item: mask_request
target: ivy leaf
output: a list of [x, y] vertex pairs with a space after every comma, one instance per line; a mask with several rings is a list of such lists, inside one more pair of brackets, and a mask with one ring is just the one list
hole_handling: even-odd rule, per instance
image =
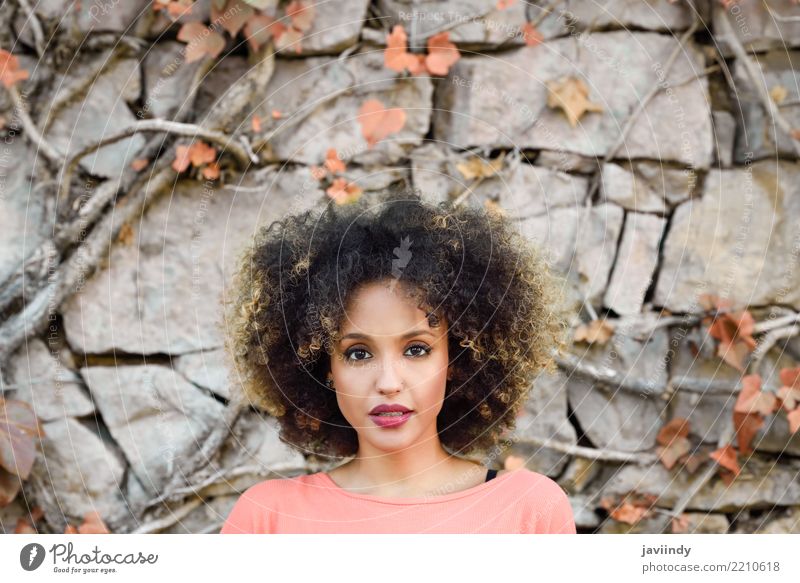
[[552, 108], [560, 108], [564, 111], [571, 126], [576, 127], [579, 119], [587, 112], [603, 112], [602, 105], [591, 102], [588, 98], [589, 89], [583, 80], [573, 77], [566, 77], [558, 80], [548, 81], [546, 85], [549, 91], [547, 105]]
[[302, 32], [306, 32], [312, 27], [315, 14], [315, 9], [313, 4], [306, 5], [304, 1], [294, 0], [286, 7], [286, 15], [291, 19], [292, 27]]
[[533, 24], [527, 21], [521, 28], [520, 32], [521, 32], [524, 43], [528, 46], [535, 46], [539, 44], [543, 41], [543, 36]]
[[326, 154], [326, 159], [324, 163], [326, 169], [332, 174], [343, 173], [346, 169], [346, 165], [340, 158], [335, 148], [329, 148]]
[[390, 135], [398, 132], [404, 127], [406, 119], [405, 111], [401, 108], [394, 108], [388, 109], [384, 107], [383, 103], [375, 99], [371, 99], [364, 102], [359, 110], [357, 118], [361, 126], [363, 136], [367, 142], [370, 149], [377, 143]]
[[662, 446], [659, 450], [659, 458], [667, 469], [671, 469], [677, 462], [681, 458], [691, 450], [691, 445], [688, 439], [690, 429], [688, 421], [684, 418], [676, 417], [662, 427], [657, 437], [657, 442]]
[[591, 344], [605, 345], [614, 333], [614, 326], [604, 318], [596, 320], [593, 320], [586, 324], [582, 324], [577, 327], [573, 336], [573, 342], [585, 342]]
[[276, 30], [285, 31], [285, 26], [268, 15], [258, 14], [250, 19], [244, 26], [244, 35], [252, 51], [256, 52], [274, 36]]
[[384, 65], [388, 68], [395, 71], [400, 72], [407, 70], [413, 75], [419, 74], [425, 72], [425, 56], [412, 54], [407, 51], [407, 35], [403, 26], [397, 23], [386, 37], [387, 47], [384, 51]]
[[0, 466], [9, 472], [23, 479], [27, 479], [35, 460], [36, 452], [36, 439], [44, 436], [43, 430], [31, 406], [27, 403], [22, 401], [5, 399], [0, 396]]
[[19, 64], [19, 58], [7, 51], [0, 49], [0, 79], [6, 88], [10, 88], [18, 82], [29, 78], [28, 70], [20, 69]]
[[349, 182], [344, 178], [339, 177], [335, 179], [330, 187], [325, 192], [338, 204], [348, 204], [357, 200], [361, 197], [363, 191], [359, 186]]
[[461, 56], [456, 45], [449, 41], [449, 31], [430, 36], [427, 43], [428, 54], [425, 58], [425, 65], [429, 73], [433, 75], [446, 75], [453, 64], [459, 60]]
[[217, 9], [216, 4], [212, 5], [211, 16], [211, 22], [222, 26], [229, 34], [231, 38], [235, 37], [255, 13], [253, 8], [244, 3], [243, 0], [227, 0], [224, 9]]
[[183, 25], [179, 31], [177, 37], [179, 41], [187, 42], [186, 59], [187, 64], [207, 56], [215, 58], [221, 53], [225, 46], [225, 40], [223, 36], [199, 22], [190, 22]]
[[735, 475], [740, 474], [740, 468], [737, 462], [737, 452], [729, 443], [723, 447], [709, 453], [709, 457], [714, 460], [722, 467], [730, 471]]

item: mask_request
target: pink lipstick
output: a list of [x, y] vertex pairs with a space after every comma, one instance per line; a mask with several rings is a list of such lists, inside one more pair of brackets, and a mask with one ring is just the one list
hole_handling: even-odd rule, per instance
[[414, 412], [407, 407], [397, 404], [383, 404], [377, 406], [370, 411], [369, 416], [376, 425], [384, 428], [397, 427], [403, 425], [410, 417]]

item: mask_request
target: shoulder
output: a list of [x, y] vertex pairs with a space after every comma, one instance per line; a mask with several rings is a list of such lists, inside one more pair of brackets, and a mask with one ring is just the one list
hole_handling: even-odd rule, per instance
[[572, 505], [566, 491], [554, 480], [543, 474], [523, 468], [509, 471], [508, 481], [512, 486], [515, 494], [523, 505], [524, 511], [535, 525], [536, 532], [553, 533], [575, 533], [575, 526]]
[[316, 478], [312, 475], [302, 475], [291, 478], [275, 478], [262, 481], [251, 486], [244, 491], [235, 502], [220, 532], [224, 534], [231, 533], [247, 533], [268, 532], [274, 515], [278, 512], [278, 505], [284, 505], [291, 502], [294, 496]]

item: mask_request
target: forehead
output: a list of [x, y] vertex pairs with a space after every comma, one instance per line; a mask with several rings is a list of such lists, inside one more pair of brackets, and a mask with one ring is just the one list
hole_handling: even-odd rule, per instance
[[429, 316], [428, 311], [421, 306], [418, 298], [404, 286], [398, 284], [396, 279], [362, 285], [350, 298], [346, 310], [345, 319], [341, 326], [343, 334], [355, 332], [372, 336], [390, 336], [401, 335], [415, 329], [429, 330], [435, 333], [442, 330], [441, 316]]

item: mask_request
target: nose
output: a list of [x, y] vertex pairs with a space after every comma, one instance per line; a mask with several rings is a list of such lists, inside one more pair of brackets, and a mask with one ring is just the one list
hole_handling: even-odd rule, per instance
[[385, 358], [381, 361], [376, 387], [379, 392], [384, 395], [392, 395], [402, 390], [403, 386], [402, 376], [399, 369], [402, 365], [391, 358]]

